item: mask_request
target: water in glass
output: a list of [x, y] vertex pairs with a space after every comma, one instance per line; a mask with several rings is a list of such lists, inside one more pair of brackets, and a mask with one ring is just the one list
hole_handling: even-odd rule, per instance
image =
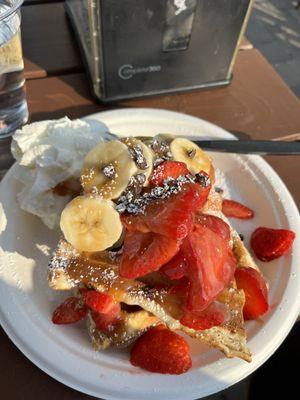
[[14, 10], [9, 16], [7, 12], [17, 3], [21, 4], [23, 1], [5, 0], [0, 2], [0, 138], [12, 133], [14, 130], [26, 122], [28, 118], [28, 113], [27, 104], [25, 96], [24, 77], [23, 71], [24, 67], [22, 54], [20, 28], [21, 18], [19, 9]]

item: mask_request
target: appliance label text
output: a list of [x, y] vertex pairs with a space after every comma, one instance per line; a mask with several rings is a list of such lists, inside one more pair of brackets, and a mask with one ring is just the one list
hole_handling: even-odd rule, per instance
[[145, 67], [138, 67], [134, 68], [131, 64], [126, 64], [119, 67], [118, 73], [119, 77], [126, 80], [132, 78], [134, 75], [142, 73], [146, 73], [159, 72], [161, 71], [161, 66], [159, 65], [152, 65]]

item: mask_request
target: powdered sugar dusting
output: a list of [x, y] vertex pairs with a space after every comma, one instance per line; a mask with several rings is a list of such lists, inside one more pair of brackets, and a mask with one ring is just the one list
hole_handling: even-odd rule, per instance
[[131, 147], [128, 147], [129, 152], [132, 158], [138, 167], [139, 168], [142, 170], [144, 170], [148, 168], [148, 165], [142, 149], [140, 145], [136, 144]]
[[230, 194], [227, 182], [226, 183], [226, 178], [225, 174], [220, 170], [221, 169], [215, 168], [215, 182], [214, 187], [217, 192], [221, 194], [223, 198], [230, 198]]
[[58, 269], [66, 271], [66, 270], [70, 263], [70, 260], [79, 256], [79, 254], [77, 250], [70, 246], [67, 246], [62, 253], [59, 252], [59, 248], [54, 251], [51, 259], [48, 265], [49, 270], [53, 270]]
[[127, 212], [135, 215], [144, 213], [147, 206], [152, 202], [156, 200], [160, 200], [165, 199], [169, 197], [174, 194], [178, 194], [183, 188], [185, 184], [190, 183], [195, 184], [193, 183], [199, 182], [205, 187], [209, 185], [210, 181], [208, 177], [200, 174], [194, 176], [190, 174], [182, 175], [175, 179], [173, 178], [169, 178], [165, 179], [162, 186], [157, 186], [153, 187], [150, 191], [144, 193], [139, 196], [135, 196], [132, 191], [127, 191], [124, 195], [120, 197], [117, 204], [116, 209], [119, 213]]

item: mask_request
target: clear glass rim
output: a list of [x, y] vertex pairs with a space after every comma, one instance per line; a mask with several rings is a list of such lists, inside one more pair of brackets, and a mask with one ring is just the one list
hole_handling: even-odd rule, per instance
[[25, 0], [16, 0], [14, 5], [12, 6], [5, 12], [0, 15], [0, 21], [7, 18], [8, 17], [12, 14], [16, 12], [21, 6], [24, 1]]

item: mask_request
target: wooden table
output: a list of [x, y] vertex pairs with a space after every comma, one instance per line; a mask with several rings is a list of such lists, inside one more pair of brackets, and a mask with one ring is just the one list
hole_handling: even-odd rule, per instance
[[[91, 94], [78, 49], [65, 16], [62, 1], [55, 2], [31, 0], [25, 3], [22, 12], [23, 19], [22, 31], [25, 62], [25, 72], [27, 80], [27, 95], [31, 122], [47, 118], [58, 118], [65, 115], [75, 118], [106, 109], [122, 107], [152, 107], [178, 111], [208, 120], [230, 131], [253, 138], [265, 139], [300, 132], [300, 112], [299, 101], [259, 52], [244, 40], [238, 54], [234, 70], [233, 82], [227, 87], [211, 90], [119, 102], [112, 107], [95, 102]], [[75, 391], [55, 381], [36, 367], [12, 344], [3, 331], [0, 331], [0, 347], [1, 351], [0, 376], [2, 398], [7, 400], [40, 398], [47, 399], [87, 399], [91, 397]], [[300, 158], [292, 157], [267, 157], [268, 161], [281, 177], [289, 189], [298, 205], [300, 205], [300, 187], [299, 182]]]

